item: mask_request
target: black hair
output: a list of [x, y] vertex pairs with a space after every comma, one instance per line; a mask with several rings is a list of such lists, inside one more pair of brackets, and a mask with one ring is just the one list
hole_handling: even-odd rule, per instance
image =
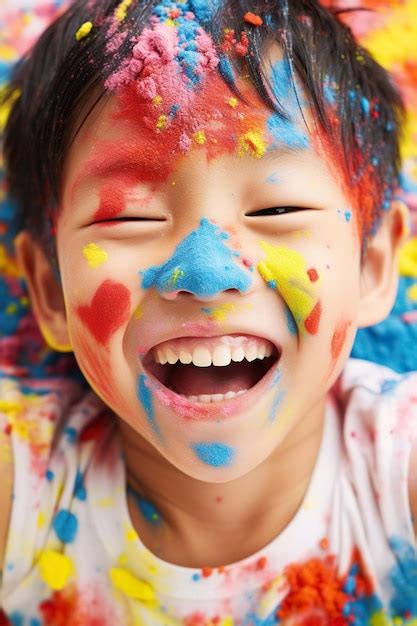
[[[339, 20], [337, 15], [314, 0], [223, 0], [217, 14], [203, 25], [220, 47], [223, 28], [234, 28], [237, 33], [247, 32], [250, 47], [246, 56], [232, 59], [236, 72], [245, 72], [266, 104], [286, 117], [279, 103], [272, 99], [263, 62], [267, 45], [277, 41], [290, 63], [293, 75], [298, 75], [310, 98], [316, 122], [323, 131], [343, 170], [345, 182], [358, 190], [359, 215], [364, 226], [363, 235], [369, 234], [383, 212], [388, 207], [397, 183], [400, 162], [399, 149], [400, 129], [404, 112], [401, 98], [388, 73], [363, 49], [358, 46], [349, 28]], [[135, 39], [147, 24], [148, 19], [159, 0], [136, 0], [125, 2], [126, 16], [118, 25], [119, 33], [127, 33], [116, 52], [109, 53], [106, 47], [112, 18], [121, 0], [76, 0], [43, 34], [34, 47], [15, 67], [6, 96], [14, 99], [4, 138], [4, 149], [9, 190], [19, 209], [21, 227], [29, 229], [38, 240], [45, 243], [48, 237], [48, 217], [59, 205], [60, 176], [69, 141], [104, 91], [104, 82], [131, 54]], [[74, 33], [88, 20], [94, 25], [89, 35], [78, 42]], [[249, 11], [262, 18], [263, 25], [255, 28], [242, 18]], [[98, 93], [92, 103], [90, 96]], [[202, 0], [190, 0], [191, 5]]]

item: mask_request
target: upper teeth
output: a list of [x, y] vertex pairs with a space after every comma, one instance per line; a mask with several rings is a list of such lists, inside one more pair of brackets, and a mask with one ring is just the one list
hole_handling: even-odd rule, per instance
[[218, 366], [225, 366], [229, 365], [231, 361], [239, 362], [245, 359], [250, 362], [256, 359], [263, 359], [272, 355], [273, 351], [272, 345], [266, 342], [256, 341], [244, 341], [239, 345], [230, 345], [227, 343], [221, 343], [211, 347], [202, 344], [201, 339], [199, 344], [192, 348], [187, 348], [184, 346], [174, 346], [170, 345], [160, 346], [154, 351], [154, 357], [157, 363], [164, 364], [174, 364], [178, 362], [185, 364], [192, 364], [198, 367], [207, 367], [211, 365]]

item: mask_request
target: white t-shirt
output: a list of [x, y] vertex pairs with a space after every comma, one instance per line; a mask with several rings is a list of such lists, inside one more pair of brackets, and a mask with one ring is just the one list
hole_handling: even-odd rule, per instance
[[6, 379], [0, 380], [0, 427], [11, 429], [15, 477], [11, 524], [0, 591], [1, 605], [13, 626], [172, 626], [271, 626], [282, 622], [306, 626], [382, 626], [392, 622], [397, 626], [417, 618], [417, 552], [408, 499], [408, 468], [410, 451], [417, 436], [417, 373], [403, 376], [369, 362], [350, 359], [328, 399], [322, 444], [311, 481], [301, 507], [283, 532], [259, 552], [239, 562], [224, 567], [195, 569], [173, 565], [154, 556], [143, 544], [133, 528], [127, 508], [125, 471], [116, 421], [92, 391], [87, 393], [71, 381], [60, 380], [43, 391], [42, 384], [25, 382], [25, 387]]

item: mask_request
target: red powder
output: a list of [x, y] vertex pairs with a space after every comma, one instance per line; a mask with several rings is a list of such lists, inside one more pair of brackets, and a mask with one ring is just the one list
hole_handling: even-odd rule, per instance
[[11, 623], [1, 608], [0, 611], [0, 626], [11, 626]]
[[83, 599], [83, 593], [75, 589], [54, 592], [50, 599], [44, 601], [39, 604], [39, 610], [43, 618], [43, 626], [111, 626], [113, 616], [108, 614], [108, 607], [104, 608], [103, 603], [93, 596], [86, 603], [86, 598]]
[[329, 546], [329, 541], [325, 536], [319, 543], [320, 548], [323, 550], [328, 550]]
[[96, 417], [93, 421], [84, 428], [83, 428], [78, 437], [79, 441], [88, 441], [92, 440], [99, 439], [102, 435], [108, 428], [109, 417], [106, 413], [102, 413]]
[[317, 281], [319, 277], [316, 269], [312, 268], [308, 270], [307, 273], [309, 277], [311, 282], [315, 282]]
[[322, 313], [322, 306], [319, 300], [305, 321], [305, 328], [307, 332], [314, 335], [318, 332], [319, 325]]
[[236, 43], [235, 48], [236, 53], [240, 56], [246, 56], [248, 52], [249, 46], [249, 40], [247, 35], [245, 31], [241, 31], [241, 37], [240, 42]]
[[257, 560], [256, 564], [256, 568], [259, 570], [261, 570], [265, 568], [267, 563], [267, 558], [265, 557], [261, 557]]
[[343, 321], [338, 327], [335, 331], [332, 338], [331, 345], [331, 354], [333, 359], [336, 360], [340, 355], [344, 345], [349, 327], [351, 326], [351, 321]]
[[202, 568], [202, 576], [206, 578], [211, 576], [213, 572], [213, 569], [210, 567], [206, 566]]
[[130, 307], [130, 292], [123, 284], [107, 279], [100, 286], [94, 295], [90, 305], [79, 306], [76, 311], [80, 319], [88, 328], [90, 332], [100, 344], [106, 345], [110, 338], [122, 325], [128, 319]]
[[251, 12], [247, 12], [244, 16], [244, 21], [252, 25], [256, 26], [260, 26], [264, 23], [261, 17]]

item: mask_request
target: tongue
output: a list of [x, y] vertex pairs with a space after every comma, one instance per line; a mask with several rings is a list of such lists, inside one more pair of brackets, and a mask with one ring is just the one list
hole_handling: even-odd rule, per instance
[[230, 391], [237, 392], [241, 390], [247, 390], [256, 384], [262, 376], [263, 372], [259, 365], [241, 362], [243, 363], [233, 363], [228, 366], [222, 367], [218, 367], [212, 366], [203, 368], [192, 365], [178, 365], [173, 367], [168, 380], [166, 384], [177, 393], [183, 395], [224, 394]]

